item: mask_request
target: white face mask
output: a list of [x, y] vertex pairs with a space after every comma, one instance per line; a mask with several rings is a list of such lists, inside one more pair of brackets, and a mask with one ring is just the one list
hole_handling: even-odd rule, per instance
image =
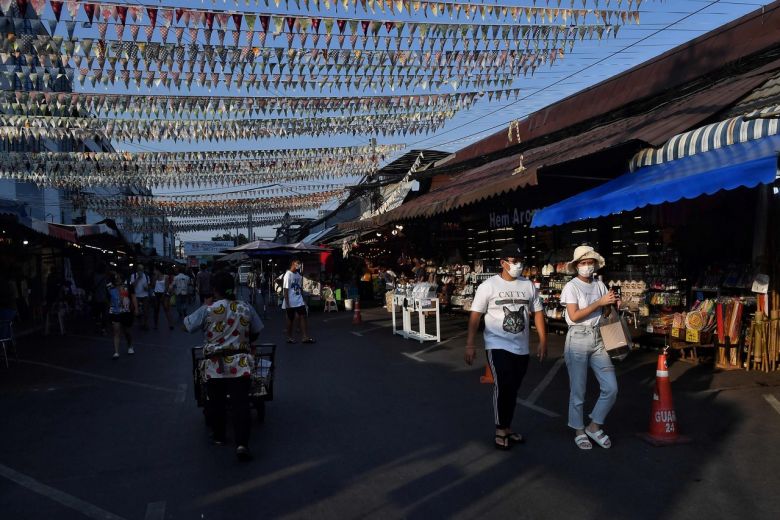
[[523, 265], [521, 262], [515, 263], [511, 263], [507, 262], [508, 266], [508, 274], [514, 278], [518, 278], [522, 273], [523, 269]]
[[595, 270], [595, 265], [586, 265], [577, 267], [578, 273], [581, 276], [585, 278], [589, 278], [590, 277], [594, 274]]

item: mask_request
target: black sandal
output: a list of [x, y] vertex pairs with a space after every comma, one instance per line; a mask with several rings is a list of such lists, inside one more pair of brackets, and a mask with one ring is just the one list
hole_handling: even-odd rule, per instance
[[523, 435], [518, 433], [510, 432], [508, 435], [508, 437], [510, 444], [523, 444], [525, 443], [525, 439]]
[[317, 341], [312, 338], [307, 338], [302, 341], [302, 343], [307, 344], [312, 344], [317, 343], [315, 342]]
[[295, 344], [296, 342], [295, 340], [291, 338], [287, 338], [286, 343], [289, 344]]
[[507, 451], [511, 449], [510, 435], [496, 433], [494, 441], [495, 448], [502, 451]]

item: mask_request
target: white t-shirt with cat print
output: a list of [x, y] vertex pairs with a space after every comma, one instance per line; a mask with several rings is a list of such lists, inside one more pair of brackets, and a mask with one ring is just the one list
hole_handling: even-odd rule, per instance
[[543, 308], [538, 292], [531, 281], [521, 277], [511, 281], [504, 280], [499, 274], [484, 281], [477, 289], [472, 305], [470, 310], [485, 314], [485, 324], [484, 339], [486, 349], [502, 349], [518, 355], [529, 355], [530, 321], [532, 312], [540, 312]]

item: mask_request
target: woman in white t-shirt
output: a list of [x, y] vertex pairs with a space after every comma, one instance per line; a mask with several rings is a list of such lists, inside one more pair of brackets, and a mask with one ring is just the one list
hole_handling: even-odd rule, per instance
[[[575, 442], [580, 449], [592, 449], [591, 440], [604, 448], [611, 448], [611, 441], [603, 429], [603, 424], [617, 397], [617, 385], [614, 368], [604, 346], [598, 326], [604, 307], [615, 304], [617, 300], [615, 293], [608, 290], [603, 283], [594, 279], [594, 273], [605, 266], [604, 258], [589, 246], [580, 246], [575, 249], [572, 261], [567, 264], [568, 271], [577, 275], [564, 286], [560, 302], [566, 306], [566, 320], [569, 326], [565, 344], [564, 356], [568, 371], [570, 383], [568, 425], [576, 431]], [[590, 416], [592, 422], [585, 428], [583, 416], [583, 409], [589, 365], [600, 385], [600, 396]]]

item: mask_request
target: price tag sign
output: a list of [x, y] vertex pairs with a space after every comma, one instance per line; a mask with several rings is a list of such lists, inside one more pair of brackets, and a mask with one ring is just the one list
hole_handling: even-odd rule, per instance
[[653, 325], [652, 324], [648, 324], [646, 330], [646, 332], [652, 334], [654, 331]]
[[686, 342], [689, 342], [696, 343], [700, 342], [700, 335], [699, 331], [691, 329], [686, 329], [686, 333], [685, 338]]
[[681, 329], [679, 328], [672, 328], [671, 335], [676, 338], [681, 338]]

